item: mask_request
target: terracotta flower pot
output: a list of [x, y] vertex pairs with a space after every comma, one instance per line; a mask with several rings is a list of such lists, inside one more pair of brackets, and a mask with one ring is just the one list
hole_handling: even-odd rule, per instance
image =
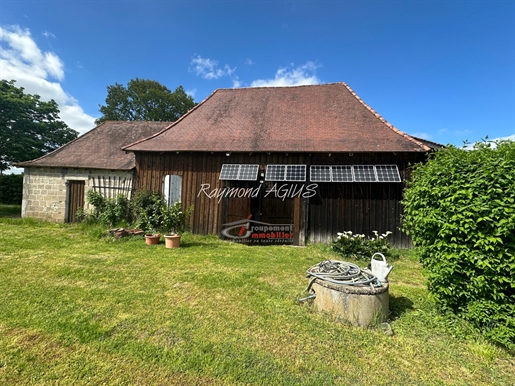
[[145, 240], [147, 245], [154, 245], [159, 243], [160, 239], [160, 235], [158, 234], [154, 234], [148, 235], [149, 234], [145, 235]]
[[178, 248], [180, 247], [180, 243], [181, 235], [175, 234], [173, 235], [165, 235], [165, 247], [168, 248]]

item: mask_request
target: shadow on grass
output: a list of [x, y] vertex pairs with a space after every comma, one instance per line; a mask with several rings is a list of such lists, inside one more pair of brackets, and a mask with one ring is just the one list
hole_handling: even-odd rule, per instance
[[410, 310], [412, 310], [415, 308], [413, 306], [414, 304], [410, 299], [403, 296], [398, 297], [390, 295], [389, 302], [390, 314], [390, 318], [393, 320], [400, 318], [403, 314]]

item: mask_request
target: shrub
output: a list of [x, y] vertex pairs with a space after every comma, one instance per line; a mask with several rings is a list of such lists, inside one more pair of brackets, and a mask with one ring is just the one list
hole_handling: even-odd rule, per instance
[[135, 193], [130, 205], [131, 211], [131, 215], [134, 220], [134, 225], [135, 227], [143, 230], [148, 233], [155, 233], [160, 230], [162, 221], [162, 210], [164, 205], [164, 201], [159, 193], [146, 190], [140, 190]]
[[21, 205], [22, 201], [23, 187], [23, 174], [11, 174], [9, 175], [0, 175], [0, 203], [4, 204], [15, 205]]
[[188, 221], [194, 207], [189, 207], [186, 211], [182, 211], [182, 206], [181, 202], [176, 202], [172, 205], [168, 206], [159, 193], [146, 190], [136, 192], [131, 203], [131, 209], [135, 220], [134, 225], [144, 230], [148, 233], [155, 233], [159, 232], [166, 233], [183, 233], [186, 229]]
[[113, 198], [105, 198], [99, 193], [93, 190], [89, 190], [86, 194], [88, 202], [95, 207], [89, 218], [82, 213], [78, 213], [78, 219], [87, 218], [93, 222], [97, 222], [109, 226], [116, 226], [128, 221], [129, 205], [128, 199], [124, 195], [120, 194]]
[[383, 254], [387, 258], [392, 256], [390, 247], [387, 241], [387, 236], [392, 233], [389, 231], [381, 235], [376, 231], [374, 231], [374, 237], [367, 237], [363, 234], [354, 234], [350, 231], [346, 231], [337, 234], [337, 238], [332, 242], [331, 248], [343, 257], [350, 257], [357, 260], [370, 260], [373, 254], [378, 252]]
[[404, 196], [403, 228], [412, 238], [414, 245], [420, 249], [422, 262], [428, 273], [428, 286], [432, 296], [442, 311], [450, 311], [469, 321], [490, 338], [511, 348], [515, 348], [515, 142], [503, 141], [494, 145], [484, 142], [475, 145], [472, 151], [450, 147], [435, 152], [427, 163], [415, 166]]

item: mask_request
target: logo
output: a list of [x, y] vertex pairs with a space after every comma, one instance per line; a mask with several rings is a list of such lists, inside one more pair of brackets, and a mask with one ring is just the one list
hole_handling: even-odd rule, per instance
[[222, 236], [235, 242], [248, 243], [279, 243], [284, 244], [293, 242], [294, 232], [294, 228], [293, 224], [273, 224], [252, 220], [250, 215], [247, 219], [222, 224], [223, 229], [221, 232]]

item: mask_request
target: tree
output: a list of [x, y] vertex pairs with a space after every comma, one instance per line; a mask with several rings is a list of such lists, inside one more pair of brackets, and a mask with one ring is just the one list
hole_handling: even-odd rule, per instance
[[172, 122], [178, 119], [195, 105], [193, 98], [187, 95], [182, 86], [177, 87], [175, 91], [171, 92], [167, 87], [155, 81], [135, 78], [137, 79], [130, 80], [127, 86], [116, 83], [112, 86], [107, 86], [107, 91], [106, 106], [100, 105], [99, 111], [104, 115], [96, 120], [96, 125], [108, 120], [129, 121], [139, 120], [154, 121], [165, 121]]
[[440, 309], [451, 312], [470, 322], [488, 337], [514, 350], [515, 347], [515, 142], [500, 141], [492, 145], [488, 143], [477, 143], [471, 152], [451, 146], [437, 151], [427, 163], [416, 166], [404, 194], [404, 206], [403, 225], [405, 231], [412, 236], [413, 243], [419, 248], [423, 265], [428, 274], [428, 284], [430, 292]]
[[78, 136], [78, 132], [69, 128], [66, 123], [59, 119], [59, 109], [57, 104], [53, 99], [47, 102], [41, 101], [39, 95], [24, 94], [24, 87], [15, 87], [15, 81], [0, 80], [0, 173], [10, 168], [13, 162], [21, 162], [37, 158], [63, 145]]

